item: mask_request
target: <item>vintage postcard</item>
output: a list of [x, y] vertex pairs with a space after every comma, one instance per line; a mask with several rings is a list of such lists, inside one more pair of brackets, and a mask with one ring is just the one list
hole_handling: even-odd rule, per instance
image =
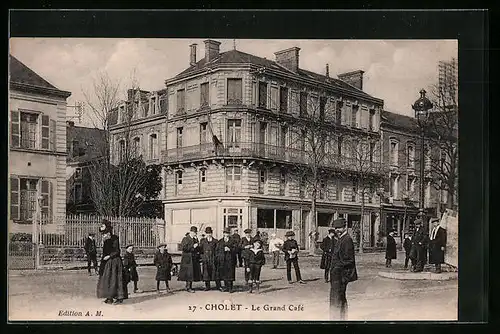
[[251, 320], [296, 321], [458, 320], [458, 40], [319, 40], [223, 39], [200, 36], [192, 39], [160, 38], [10, 38], [9, 47], [8, 321], [102, 321], [121, 320], [190, 321]]

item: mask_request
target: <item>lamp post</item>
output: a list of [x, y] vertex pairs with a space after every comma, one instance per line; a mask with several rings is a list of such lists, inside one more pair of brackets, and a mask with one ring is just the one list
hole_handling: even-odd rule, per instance
[[420, 92], [420, 98], [416, 100], [412, 107], [415, 112], [415, 116], [420, 130], [421, 147], [420, 152], [420, 186], [419, 193], [420, 191], [419, 202], [419, 214], [423, 224], [424, 222], [425, 215], [424, 202], [424, 179], [425, 175], [424, 171], [425, 167], [425, 128], [426, 128], [430, 113], [429, 110], [433, 108], [432, 102], [425, 96], [426, 92], [423, 88]]

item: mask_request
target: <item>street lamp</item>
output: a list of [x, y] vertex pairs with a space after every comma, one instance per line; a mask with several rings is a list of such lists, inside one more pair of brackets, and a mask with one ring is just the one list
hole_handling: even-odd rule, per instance
[[420, 92], [420, 98], [416, 100], [412, 107], [415, 112], [415, 116], [420, 130], [421, 147], [420, 154], [420, 180], [419, 213], [420, 217], [424, 224], [424, 216], [425, 212], [424, 207], [424, 181], [425, 173], [424, 175], [425, 163], [425, 129], [427, 125], [430, 113], [429, 110], [433, 108], [432, 102], [425, 96], [426, 92], [423, 88]]

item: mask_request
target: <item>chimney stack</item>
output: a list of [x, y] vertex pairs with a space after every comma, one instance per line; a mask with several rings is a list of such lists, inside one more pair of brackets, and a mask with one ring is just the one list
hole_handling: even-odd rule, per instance
[[356, 70], [356, 71], [349, 72], [341, 74], [338, 75], [338, 78], [343, 81], [357, 88], [358, 89], [363, 90], [363, 77], [364, 71], [360, 70]]
[[298, 71], [299, 65], [299, 54], [300, 48], [296, 47], [293, 47], [288, 49], [280, 51], [274, 53], [276, 58], [276, 62], [280, 65], [286, 68], [291, 71], [296, 72]]
[[196, 65], [197, 59], [197, 53], [196, 55], [197, 48], [197, 44], [191, 44], [190, 47], [190, 66], [192, 66]]
[[329, 77], [329, 65], [327, 62], [326, 67], [326, 76]]
[[67, 127], [74, 127], [75, 125], [74, 121], [66, 121]]
[[217, 41], [208, 39], [204, 41], [205, 45], [205, 60], [207, 63], [211, 61], [219, 56], [220, 49], [219, 48], [221, 43]]

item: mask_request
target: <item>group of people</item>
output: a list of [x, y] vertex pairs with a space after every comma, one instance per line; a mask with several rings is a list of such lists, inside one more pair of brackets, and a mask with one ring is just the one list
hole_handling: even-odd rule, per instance
[[[415, 220], [415, 230], [413, 234], [404, 233], [403, 249], [405, 250], [405, 259], [404, 268], [407, 269], [410, 262], [412, 272], [422, 272], [426, 263], [434, 264], [436, 273], [440, 273], [442, 269], [441, 266], [444, 262], [444, 258], [446, 243], [446, 230], [440, 224], [439, 219], [433, 217], [430, 221], [432, 226], [431, 233], [428, 234], [422, 223], [421, 219]], [[393, 230], [387, 235], [386, 252], [386, 267], [392, 267], [392, 260], [396, 259], [397, 248]]]

